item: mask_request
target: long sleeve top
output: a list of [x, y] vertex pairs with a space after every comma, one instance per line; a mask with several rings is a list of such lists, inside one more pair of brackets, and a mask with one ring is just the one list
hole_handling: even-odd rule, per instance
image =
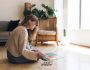
[[14, 57], [18, 57], [22, 55], [23, 56], [28, 59], [33, 60], [37, 60], [38, 59], [37, 54], [39, 53], [32, 51], [32, 49], [30, 45], [29, 46], [28, 38], [28, 34], [27, 29], [23, 26], [19, 26], [11, 32], [10, 37], [7, 42], [6, 45], [7, 49]]

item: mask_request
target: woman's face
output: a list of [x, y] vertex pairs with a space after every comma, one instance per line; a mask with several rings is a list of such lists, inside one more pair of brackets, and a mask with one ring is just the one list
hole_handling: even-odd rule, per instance
[[29, 29], [33, 30], [36, 26], [36, 21], [33, 21], [29, 20], [29, 26], [28, 24]]

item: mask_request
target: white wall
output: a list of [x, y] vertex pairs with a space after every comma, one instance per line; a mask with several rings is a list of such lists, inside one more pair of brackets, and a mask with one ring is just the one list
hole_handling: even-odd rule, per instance
[[11, 20], [12, 18], [12, 20], [24, 18], [23, 17], [24, 3], [27, 2], [31, 2], [32, 4], [36, 4], [36, 7], [40, 9], [41, 9], [41, 4], [44, 3], [46, 5], [50, 5], [48, 6], [54, 7], [54, 5], [52, 4], [54, 4], [53, 0], [0, 0], [0, 21], [3, 20]]
[[61, 41], [63, 34], [63, 0], [54, 0], [54, 4], [55, 2], [54, 6], [56, 11], [55, 13], [57, 17], [57, 24], [58, 36], [58, 40]]

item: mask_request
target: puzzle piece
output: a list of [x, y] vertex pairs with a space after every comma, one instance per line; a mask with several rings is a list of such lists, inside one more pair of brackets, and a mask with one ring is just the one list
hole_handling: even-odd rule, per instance
[[57, 59], [58, 57], [58, 55], [54, 53], [46, 53], [47, 57], [50, 59]]
[[52, 62], [50, 61], [46, 61], [42, 63], [41, 66], [51, 66], [52, 64]]

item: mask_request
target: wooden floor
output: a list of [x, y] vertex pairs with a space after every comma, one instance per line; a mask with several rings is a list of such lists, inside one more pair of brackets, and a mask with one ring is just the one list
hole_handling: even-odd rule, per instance
[[[54, 65], [48, 66], [43, 66], [41, 65], [45, 62], [41, 60], [40, 59], [37, 63], [29, 64], [11, 64], [7, 61], [6, 52], [6, 47], [3, 46], [5, 45], [1, 46], [0, 47], [0, 70], [59, 70], [55, 68], [57, 68], [57, 67], [55, 63], [58, 63], [55, 61], [56, 62], [52, 64]], [[51, 52], [55, 52], [56, 54], [57, 50], [57, 47], [59, 47], [55, 44], [57, 43], [44, 43], [42, 46], [39, 44], [35, 47], [34, 48], [39, 50], [43, 52], [44, 53]]]
[[61, 45], [57, 46], [56, 43], [52, 42], [54, 43], [48, 42], [50, 43], [44, 43], [42, 46], [39, 44], [35, 47], [34, 48], [39, 50], [44, 53], [56, 53], [59, 57], [60, 55], [59, 59], [55, 60], [51, 60], [50, 63], [53, 64], [48, 66], [46, 65], [41, 65], [45, 63], [45, 61], [41, 60], [40, 59], [37, 63], [29, 64], [12, 64], [8, 63], [6, 55], [6, 47], [2, 46], [0, 46], [0, 70], [90, 70], [90, 48], [79, 46], [69, 45], [65, 46]]

